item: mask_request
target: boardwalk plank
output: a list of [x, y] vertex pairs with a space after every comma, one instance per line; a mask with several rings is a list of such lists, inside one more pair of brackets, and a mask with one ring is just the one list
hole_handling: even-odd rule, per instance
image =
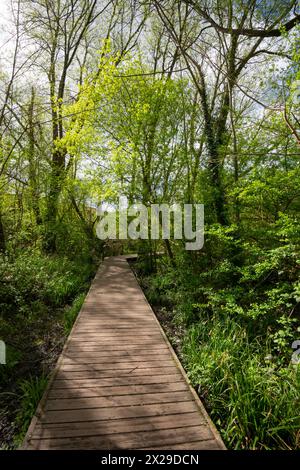
[[191, 399], [189, 391], [174, 391], [172, 392], [153, 393], [141, 394], [123, 395], [119, 396], [117, 395], [109, 397], [87, 397], [83, 398], [79, 397], [73, 398], [48, 399], [46, 406], [46, 410], [70, 410], [90, 408], [105, 408], [115, 406], [127, 406], [162, 403], [171, 403], [185, 401], [190, 401]]
[[87, 360], [86, 364], [80, 364], [75, 360], [70, 363], [66, 363], [64, 362], [61, 366], [61, 370], [66, 371], [98, 371], [115, 370], [120, 371], [127, 370], [144, 369], [148, 369], [160, 367], [173, 367], [173, 363], [171, 357], [160, 361], [154, 360], [150, 359], [150, 360], [142, 362], [141, 360], [137, 361], [127, 361], [123, 362], [121, 361], [117, 362], [103, 363], [89, 363]]
[[131, 432], [144, 431], [154, 431], [162, 429], [170, 429], [183, 428], [199, 424], [205, 424], [204, 420], [199, 420], [199, 412], [191, 412], [187, 413], [161, 416], [152, 416], [151, 418], [137, 417], [128, 419], [85, 422], [73, 423], [61, 423], [37, 425], [33, 434], [33, 438], [51, 438], [55, 429], [55, 437], [66, 437], [94, 435], [104, 435], [127, 433], [129, 428]]
[[72, 378], [72, 376], [67, 379], [63, 377], [59, 379], [56, 378], [50, 390], [57, 390], [63, 388], [73, 389], [71, 388], [83, 389], [89, 387], [95, 387], [99, 386], [104, 387], [118, 386], [143, 385], [149, 385], [149, 390], [153, 390], [152, 389], [153, 384], [162, 384], [163, 386], [168, 383], [174, 383], [182, 380], [181, 374], [178, 370], [175, 374], [169, 374], [154, 376], [141, 376], [135, 377], [129, 376], [125, 376], [113, 378], [102, 378], [101, 381], [92, 378], [88, 379], [76, 379]]
[[208, 441], [214, 436], [207, 426], [202, 426], [198, 424], [183, 428], [171, 429], [163, 429], [152, 431], [140, 431], [135, 433], [129, 432], [121, 434], [105, 434], [105, 443], [102, 437], [104, 435], [97, 436], [89, 435], [89, 436], [57, 438], [43, 439], [33, 439], [33, 446], [37, 445], [37, 449], [75, 449], [84, 447], [86, 449], [117, 449], [138, 448], [145, 445], [154, 447], [164, 442], [166, 446], [183, 443], [200, 440]]
[[130, 363], [147, 361], [150, 358], [152, 362], [162, 361], [168, 359], [169, 359], [169, 353], [166, 351], [155, 355], [153, 359], [153, 353], [143, 354], [136, 354], [138, 353], [129, 354], [122, 351], [117, 354], [100, 354], [97, 352], [93, 355], [89, 353], [73, 354], [69, 355], [63, 359], [63, 364], [95, 364], [118, 363], [130, 362]]
[[56, 398], [82, 398], [93, 397], [116, 396], [154, 393], [165, 392], [175, 392], [184, 390], [188, 390], [188, 386], [184, 382], [180, 381], [179, 382], [158, 384], [152, 384], [151, 390], [148, 385], [130, 385], [120, 386], [102, 387], [98, 386], [94, 387], [79, 388], [54, 389], [50, 391], [48, 397], [49, 399]]
[[141, 417], [148, 417], [166, 415], [174, 413], [174, 411], [179, 409], [183, 413], [197, 411], [196, 403], [192, 401], [188, 401], [168, 403], [153, 404], [129, 406], [113, 406], [105, 408], [99, 408], [71, 410], [45, 410], [41, 418], [41, 422], [46, 423], [56, 423], [96, 421], [111, 419], [119, 419]]

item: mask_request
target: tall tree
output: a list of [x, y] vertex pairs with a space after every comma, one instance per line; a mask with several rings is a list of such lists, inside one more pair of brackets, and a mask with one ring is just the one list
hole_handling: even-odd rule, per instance
[[[264, 10], [260, 3], [253, 0], [249, 2], [215, 0], [204, 2], [188, 1], [180, 2], [168, 0], [164, 2], [153, 1], [154, 8], [180, 53], [180, 57], [184, 60], [200, 97], [204, 122], [205, 142], [208, 159], [208, 168], [211, 181], [215, 211], [218, 222], [223, 225], [228, 223], [228, 215], [226, 210], [224, 185], [222, 179], [222, 170], [224, 158], [224, 149], [228, 142], [228, 126], [229, 112], [234, 92], [239, 85], [239, 80], [243, 72], [254, 57], [277, 53], [268, 38], [280, 37], [280, 31], [291, 31], [299, 22], [299, 14], [295, 13], [297, 4], [294, 0], [282, 3], [276, 0], [268, 4], [268, 9]], [[289, 18], [294, 11], [294, 17]]]

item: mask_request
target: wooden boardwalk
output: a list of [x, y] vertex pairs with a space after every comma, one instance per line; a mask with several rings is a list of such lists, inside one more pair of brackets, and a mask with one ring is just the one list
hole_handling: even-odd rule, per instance
[[189, 385], [184, 372], [130, 268], [125, 257], [107, 258], [98, 271], [52, 376], [46, 391], [29, 428], [22, 449], [29, 449], [177, 449], [198, 450], [205, 449], [226, 449], [196, 394]]

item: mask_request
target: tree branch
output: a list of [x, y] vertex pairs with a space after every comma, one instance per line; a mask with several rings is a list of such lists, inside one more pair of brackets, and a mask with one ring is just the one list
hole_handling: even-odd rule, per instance
[[270, 28], [265, 29], [247, 28], [234, 28], [226, 27], [216, 22], [204, 8], [199, 4], [194, 1], [188, 0], [183, 0], [184, 2], [193, 7], [195, 11], [199, 14], [213, 27], [217, 30], [223, 33], [228, 34], [234, 34], [241, 35], [249, 37], [259, 37], [263, 38], [274, 37], [280, 37], [283, 31], [289, 32], [291, 30], [300, 23], [300, 15], [296, 14], [293, 18], [284, 24], [279, 28], [275, 28], [273, 24]]

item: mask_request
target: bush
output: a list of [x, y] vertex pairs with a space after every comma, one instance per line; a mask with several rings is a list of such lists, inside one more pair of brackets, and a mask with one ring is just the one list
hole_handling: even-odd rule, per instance
[[[36, 250], [24, 250], [13, 258], [0, 255], [0, 338], [4, 340], [7, 346], [7, 364], [2, 366], [0, 372], [0, 385], [2, 406], [5, 411], [5, 415], [9, 417], [10, 427], [6, 423], [7, 429], [5, 441], [10, 448], [15, 446], [12, 436], [16, 431], [22, 436], [26, 430], [38, 403], [46, 383], [45, 374], [49, 372], [55, 363], [63, 345], [64, 340], [70, 329], [83, 301], [91, 279], [95, 271], [95, 265], [88, 260], [79, 257], [71, 260], [63, 255], [48, 256]], [[14, 426], [12, 423], [17, 411], [17, 418]]]
[[204, 248], [199, 253], [187, 254], [176, 247], [176, 267], [166, 264], [166, 260], [159, 259], [157, 272], [142, 279], [149, 301], [166, 307], [173, 312], [167, 318], [173, 318], [173, 326], [180, 325], [180, 340], [184, 329], [186, 334], [181, 345], [185, 367], [192, 382], [197, 388], [229, 448], [256, 449], [278, 448], [282, 449], [299, 448], [300, 408], [300, 367], [290, 363], [293, 352], [292, 343], [299, 338], [300, 289], [299, 284], [300, 237], [299, 224], [295, 217], [276, 213], [276, 218], [262, 230], [258, 227], [224, 227], [214, 224], [206, 228]]
[[94, 272], [92, 265], [83, 261], [85, 260], [71, 261], [67, 257], [55, 256], [50, 257], [35, 251], [27, 251], [18, 256], [13, 260], [1, 257], [0, 260], [0, 274], [1, 278], [0, 289], [0, 306], [3, 316], [9, 314], [26, 313], [30, 314], [32, 305], [41, 302], [47, 306], [52, 306], [57, 307], [63, 305], [74, 297], [78, 292], [85, 289], [89, 280]]

